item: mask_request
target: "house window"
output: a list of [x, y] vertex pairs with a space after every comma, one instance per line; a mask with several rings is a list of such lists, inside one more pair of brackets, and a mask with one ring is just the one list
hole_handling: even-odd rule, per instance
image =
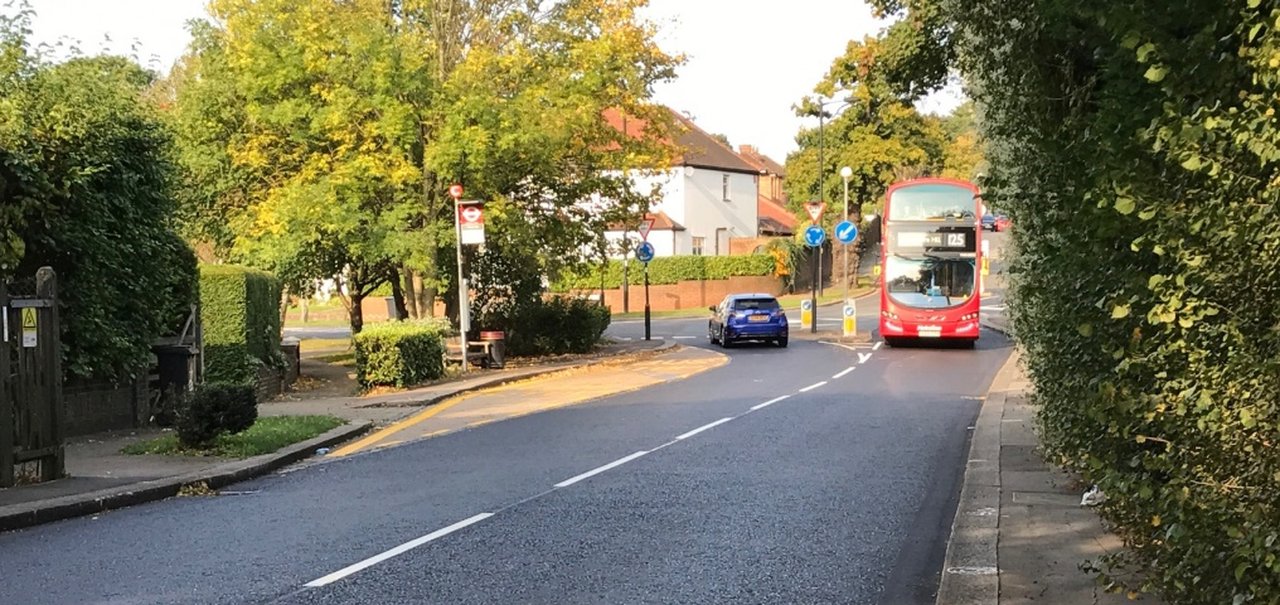
[[727, 202], [732, 200], [730, 198], [729, 188], [730, 174], [722, 174], [722, 199]]
[[705, 237], [692, 237], [692, 255], [702, 255], [703, 253], [704, 243]]

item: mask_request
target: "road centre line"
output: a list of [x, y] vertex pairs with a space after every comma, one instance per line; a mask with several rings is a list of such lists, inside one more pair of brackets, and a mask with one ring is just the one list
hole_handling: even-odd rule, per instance
[[863, 364], [867, 361], [872, 357], [872, 353], [858, 353], [859, 364]]
[[825, 386], [828, 382], [826, 381], [822, 381], [800, 389], [798, 392], [803, 393]]
[[791, 395], [784, 395], [756, 405], [751, 407], [750, 410], [755, 411], [769, 406], [775, 403], [788, 399]]
[[834, 375], [833, 375], [832, 379], [838, 379], [852, 372], [855, 368], [851, 366]]
[[395, 547], [384, 552], [312, 581], [304, 585], [309, 588], [323, 587], [372, 566], [392, 558], [493, 516], [493, 513], [486, 512], [478, 514]]
[[621, 465], [650, 453], [650, 451], [639, 451], [634, 453], [561, 482], [555, 484], [554, 487], [559, 488], [566, 487]]
[[677, 440], [683, 440], [719, 425], [730, 421], [734, 419], [733, 417], [726, 417], [680, 435], [675, 438]]
[[872, 346], [872, 350], [875, 351], [880, 349], [884, 342], [885, 341], [878, 341]]

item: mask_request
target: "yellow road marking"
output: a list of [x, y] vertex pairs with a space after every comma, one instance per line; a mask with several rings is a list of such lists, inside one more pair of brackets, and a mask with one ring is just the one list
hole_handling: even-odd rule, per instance
[[392, 424], [352, 443], [331, 452], [327, 457], [343, 457], [380, 441], [391, 435], [421, 423], [465, 401], [465, 397], [457, 397], [449, 401], [439, 403], [407, 418]]

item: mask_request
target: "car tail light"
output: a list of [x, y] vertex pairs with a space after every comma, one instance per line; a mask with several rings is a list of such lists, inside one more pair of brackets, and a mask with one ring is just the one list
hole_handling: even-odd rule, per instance
[[969, 313], [961, 316], [960, 321], [969, 321], [973, 320], [978, 319], [979, 313], [975, 312], [973, 313]]

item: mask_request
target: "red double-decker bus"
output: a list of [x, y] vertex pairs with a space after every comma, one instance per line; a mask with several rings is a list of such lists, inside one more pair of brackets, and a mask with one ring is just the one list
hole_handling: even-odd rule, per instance
[[978, 339], [980, 332], [981, 203], [977, 188], [969, 182], [949, 179], [926, 178], [895, 183], [887, 190], [882, 227], [880, 334], [891, 347], [909, 340], [942, 339], [972, 343]]

